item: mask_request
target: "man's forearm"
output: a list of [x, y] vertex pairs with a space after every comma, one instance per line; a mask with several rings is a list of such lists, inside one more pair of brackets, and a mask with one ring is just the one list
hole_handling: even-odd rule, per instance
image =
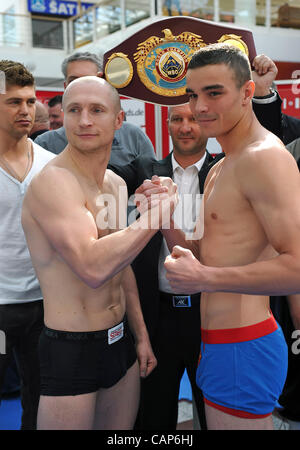
[[82, 253], [82, 257], [75, 262], [79, 268], [75, 267], [75, 271], [80, 274], [82, 279], [92, 288], [98, 288], [132, 262], [159, 229], [161, 224], [161, 210], [165, 205], [158, 204], [141, 215], [139, 219], [125, 229], [91, 241], [89, 246]]
[[135, 277], [133, 272], [131, 266], [125, 268], [125, 273], [123, 274], [122, 287], [124, 291], [126, 299], [126, 312], [131, 330], [136, 338], [136, 341], [140, 341], [144, 339], [148, 339], [148, 334], [142, 313], [139, 297], [138, 290], [136, 283]]
[[167, 229], [161, 228], [161, 232], [166, 241], [168, 248], [171, 254], [173, 246], [178, 245], [184, 248], [191, 250], [195, 257], [199, 259], [199, 240], [190, 240], [186, 239], [186, 235], [180, 228], [176, 226], [172, 218], [170, 222], [170, 227]]
[[135, 343], [137, 355], [139, 363], [140, 376], [144, 378], [150, 374], [157, 364], [157, 362], [152, 350], [148, 332], [144, 320], [140, 304], [139, 296], [134, 273], [130, 265], [128, 266], [123, 274], [122, 287], [125, 293], [126, 301], [126, 311], [130, 328], [135, 338]]
[[85, 282], [94, 288], [98, 288], [132, 262], [133, 260], [145, 246], [157, 230], [153, 229], [135, 229], [129, 227], [124, 230], [119, 231], [94, 241], [91, 245], [90, 249], [87, 249], [87, 258], [80, 265], [84, 273], [83, 277]]

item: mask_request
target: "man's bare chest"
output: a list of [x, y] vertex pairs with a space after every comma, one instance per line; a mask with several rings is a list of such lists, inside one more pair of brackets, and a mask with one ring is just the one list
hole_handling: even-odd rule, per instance
[[204, 217], [206, 222], [220, 223], [223, 224], [227, 222], [232, 222], [232, 219], [239, 217], [242, 219], [243, 214], [251, 212], [251, 207], [240, 188], [240, 185], [235, 175], [234, 170], [226, 170], [222, 169], [217, 171], [211, 178], [204, 192]]
[[[204, 234], [201, 244], [201, 256], [203, 261], [208, 265], [229, 264], [240, 264], [255, 260], [262, 250], [266, 245], [266, 237], [262, 227], [251, 203], [243, 191], [242, 186], [234, 170], [225, 170], [221, 171], [216, 171], [207, 184], [204, 195]], [[216, 254], [216, 247], [218, 250]]]

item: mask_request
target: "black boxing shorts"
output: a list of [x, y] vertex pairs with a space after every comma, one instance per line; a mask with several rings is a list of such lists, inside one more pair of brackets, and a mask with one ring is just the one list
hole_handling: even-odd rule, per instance
[[45, 327], [41, 334], [39, 344], [39, 350], [41, 381], [41, 389], [40, 394], [46, 396], [60, 396], [77, 395], [95, 392], [102, 388], [108, 388], [116, 384], [126, 373], [129, 368], [133, 365], [137, 358], [133, 338], [126, 320], [106, 330], [87, 332], [73, 332], [53, 330]]

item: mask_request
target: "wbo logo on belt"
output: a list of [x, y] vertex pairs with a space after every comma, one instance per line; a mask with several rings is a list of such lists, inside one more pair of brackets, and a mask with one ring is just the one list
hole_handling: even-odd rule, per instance
[[165, 29], [161, 31], [165, 34], [165, 38], [151, 37], [138, 45], [137, 51], [134, 55], [134, 59], [137, 64], [137, 74], [144, 85], [153, 92], [166, 96], [177, 96], [185, 94], [185, 76], [187, 71], [187, 67], [193, 53], [198, 50], [201, 46], [205, 46], [201, 37], [192, 33], [184, 32], [175, 37], [170, 29]]

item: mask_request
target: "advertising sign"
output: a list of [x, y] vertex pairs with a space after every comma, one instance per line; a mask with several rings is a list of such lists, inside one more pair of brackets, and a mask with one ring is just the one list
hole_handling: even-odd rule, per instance
[[278, 92], [282, 100], [282, 111], [283, 113], [300, 119], [300, 90], [299, 85], [285, 83], [287, 84], [283, 84], [277, 85]]
[[[80, 8], [78, 3], [74, 1], [52, 0], [27, 0], [28, 7], [28, 11], [32, 13], [53, 15], [72, 16], [76, 15], [80, 13]], [[83, 11], [94, 5], [94, 3], [81, 2], [81, 7]]]

